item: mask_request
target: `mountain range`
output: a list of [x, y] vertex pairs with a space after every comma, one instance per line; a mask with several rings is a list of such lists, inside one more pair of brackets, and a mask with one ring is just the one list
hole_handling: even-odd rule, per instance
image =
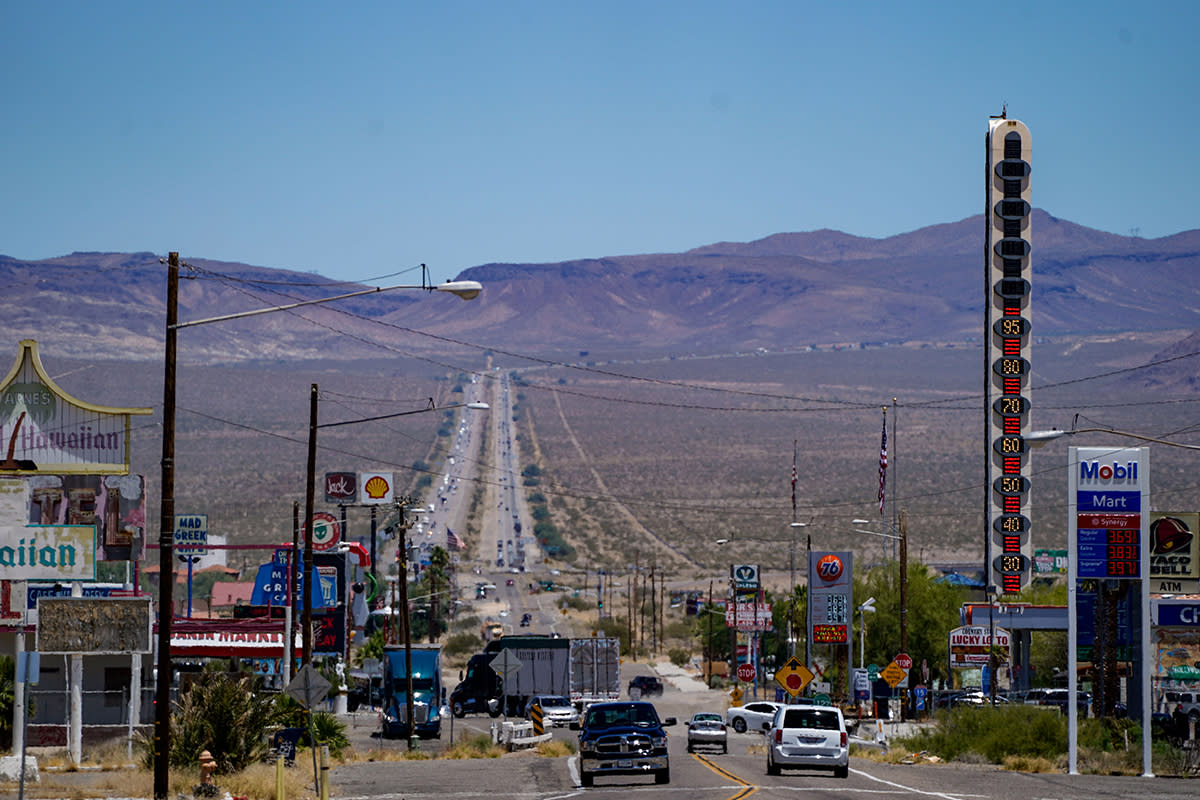
[[[211, 362], [365, 356], [356, 336], [378, 337], [378, 325], [391, 329], [405, 353], [494, 348], [557, 358], [581, 350], [677, 352], [791, 348], [826, 343], [978, 342], [985, 295], [981, 215], [881, 239], [863, 238], [832, 230], [776, 234], [750, 243], [718, 242], [680, 253], [615, 256], [544, 264], [483, 264], [458, 275], [484, 284], [480, 298], [468, 304], [447, 296], [434, 303], [404, 292], [390, 292], [255, 319], [197, 328], [188, 334], [188, 358]], [[1036, 337], [1083, 336], [1124, 331], [1181, 330], [1180, 339], [1200, 327], [1200, 229], [1155, 239], [1116, 235], [1083, 227], [1038, 210], [1032, 215], [1032, 324]], [[160, 358], [165, 308], [165, 270], [160, 253], [81, 253], [31, 262], [0, 256], [0, 310], [14, 339], [39, 338], [61, 356], [130, 360]], [[181, 321], [352, 291], [359, 286], [334, 283], [316, 274], [214, 261], [187, 253], [180, 293]]]

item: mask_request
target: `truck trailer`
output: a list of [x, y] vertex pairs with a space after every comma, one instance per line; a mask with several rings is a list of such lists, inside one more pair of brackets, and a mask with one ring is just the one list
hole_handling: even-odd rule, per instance
[[464, 677], [450, 694], [450, 710], [459, 718], [469, 713], [489, 713], [494, 717], [503, 714], [519, 716], [530, 696], [543, 694], [569, 696], [570, 690], [570, 640], [563, 638], [541, 635], [507, 635], [488, 642], [482, 652], [469, 658]]
[[570, 676], [569, 699], [580, 710], [595, 702], [611, 701], [620, 699], [620, 639], [607, 637], [590, 637], [570, 639]]

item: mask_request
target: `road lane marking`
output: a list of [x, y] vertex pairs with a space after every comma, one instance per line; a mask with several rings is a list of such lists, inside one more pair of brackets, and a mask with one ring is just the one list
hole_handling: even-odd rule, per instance
[[979, 794], [949, 794], [942, 792], [929, 791], [921, 790], [875, 776], [867, 772], [855, 769], [849, 770], [856, 774], [861, 775], [869, 779], [903, 791], [918, 795], [940, 798], [944, 800], [962, 800], [966, 798], [987, 797], [987, 795]]
[[740, 791], [730, 797], [729, 800], [742, 800], [757, 791], [758, 787], [747, 782], [737, 775], [720, 766], [705, 755], [692, 753], [692, 757], [719, 775], [738, 784], [742, 787]]

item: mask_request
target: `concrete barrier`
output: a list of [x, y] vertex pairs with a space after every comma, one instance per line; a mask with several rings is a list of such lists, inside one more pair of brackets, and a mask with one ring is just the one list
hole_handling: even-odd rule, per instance
[[517, 722], [506, 721], [500, 725], [498, 743], [506, 747], [511, 751], [536, 746], [538, 743], [552, 739], [552, 734], [548, 733], [537, 735], [534, 730], [533, 724], [527, 721]]

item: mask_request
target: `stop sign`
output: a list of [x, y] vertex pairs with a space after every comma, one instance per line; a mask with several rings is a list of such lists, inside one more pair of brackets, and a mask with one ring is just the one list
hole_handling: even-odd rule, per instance
[[737, 677], [744, 682], [754, 682], [756, 671], [754, 665], [750, 663], [743, 663], [738, 666], [737, 671]]
[[899, 667], [905, 670], [911, 670], [913, 663], [911, 656], [905, 653], [900, 653], [895, 656], [894, 661]]

